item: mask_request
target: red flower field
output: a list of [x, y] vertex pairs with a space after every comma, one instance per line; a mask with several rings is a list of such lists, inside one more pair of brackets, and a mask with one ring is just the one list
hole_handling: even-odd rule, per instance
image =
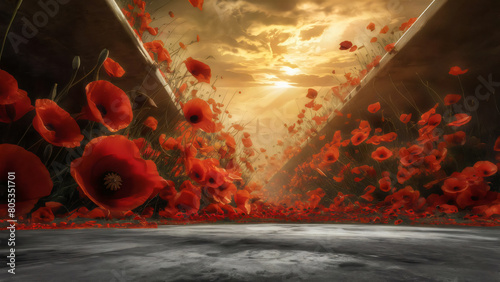
[[[243, 117], [244, 106], [230, 112], [232, 99], [243, 93], [238, 89], [231, 95], [216, 88], [226, 75], [218, 74], [212, 66], [221, 63], [215, 58], [194, 58], [189, 56], [190, 49], [203, 48], [203, 34], [181, 42], [166, 37], [165, 27], [155, 27], [144, 1], [132, 1], [121, 10], [140, 41], [141, 51], [153, 64], [170, 90], [171, 97], [161, 97], [123, 82], [134, 75], [127, 66], [107, 50], [102, 52], [97, 65], [91, 70], [77, 68], [73, 79], [66, 88], [58, 89], [56, 84], [52, 93], [28, 93], [20, 89], [30, 85], [25, 80], [17, 79], [6, 70], [0, 70], [0, 121], [7, 129], [21, 132], [17, 140], [9, 140], [0, 144], [1, 214], [0, 228], [6, 228], [8, 216], [8, 172], [16, 173], [16, 214], [19, 229], [114, 228], [153, 228], [161, 224], [233, 222], [305, 222], [386, 224], [500, 226], [500, 134], [482, 128], [475, 112], [460, 106], [467, 98], [461, 81], [475, 71], [464, 66], [441, 66], [442, 80], [450, 89], [448, 93], [437, 93], [426, 84], [420, 101], [411, 100], [402, 84], [393, 83], [403, 97], [397, 101], [388, 100], [380, 93], [363, 101], [363, 106], [348, 107], [355, 92], [367, 86], [367, 81], [389, 58], [401, 52], [399, 40], [417, 22], [417, 18], [389, 25], [370, 22], [361, 29], [369, 35], [332, 44], [333, 48], [360, 64], [339, 76], [327, 65], [331, 85], [322, 88], [312, 85], [303, 88], [291, 122], [281, 122], [271, 133], [284, 133], [278, 138], [262, 141], [263, 136], [250, 130], [249, 121], [243, 119], [231, 120], [232, 116]], [[188, 0], [189, 8], [203, 14], [204, 2]], [[173, 114], [157, 106], [169, 98], [177, 111]], [[251, 121], [274, 110], [261, 106], [262, 113], [246, 118]], [[291, 76], [308, 77], [287, 66]], [[169, 11], [168, 21], [175, 22], [178, 13]], [[76, 101], [84, 101], [75, 112], [71, 106]], [[258, 97], [251, 97], [247, 103], [259, 104]], [[278, 83], [277, 86], [292, 87], [293, 83]], [[279, 53], [279, 43], [269, 47]], [[280, 104], [289, 98], [276, 98]]]

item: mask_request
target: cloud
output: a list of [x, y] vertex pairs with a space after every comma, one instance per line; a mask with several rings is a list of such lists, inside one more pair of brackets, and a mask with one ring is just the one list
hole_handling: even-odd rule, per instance
[[306, 41], [307, 41], [314, 37], [317, 37], [323, 34], [324, 30], [329, 26], [326, 25], [318, 25], [320, 26], [316, 26], [310, 29], [300, 31], [300, 36], [301, 40]]
[[281, 76], [285, 81], [289, 82], [293, 85], [297, 87], [320, 87], [322, 86], [327, 87], [331, 87], [335, 85], [336, 83], [332, 75], [326, 75], [322, 76], [318, 75], [312, 75], [302, 74], [304, 75], [285, 76]]
[[[191, 6], [188, 1], [153, 1], [147, 6], [154, 19], [152, 26], [159, 26], [161, 33], [156, 39], [165, 40], [167, 48], [171, 51], [178, 49], [178, 42], [190, 43], [199, 35], [202, 41], [188, 46], [187, 50], [181, 50], [181, 56], [197, 58], [211, 66], [213, 76], [223, 76], [216, 83], [218, 93], [234, 93], [240, 90], [244, 93], [235, 96], [230, 109], [236, 118], [257, 116], [262, 119], [269, 118], [273, 109], [285, 107], [291, 111], [290, 118], [292, 123], [300, 109], [294, 100], [304, 96], [304, 90], [311, 87], [328, 89], [344, 79], [342, 74], [360, 69], [358, 60], [353, 53], [339, 50], [339, 43], [344, 40], [350, 40], [359, 46], [368, 43], [366, 49], [360, 51], [362, 62], [379, 51], [369, 45], [369, 39], [378, 33], [366, 31], [367, 24], [373, 21], [379, 28], [386, 24], [393, 28], [409, 18], [418, 16], [429, 4], [432, 0], [421, 0], [417, 1], [403, 0], [395, 2], [391, 0], [358, 0], [354, 1], [336, 0], [206, 0], [202, 11]], [[276, 87], [287, 83], [294, 87], [284, 88]], [[168, 16], [170, 10], [177, 16], [173, 19]], [[388, 34], [383, 40], [390, 40]], [[336, 75], [332, 75], [332, 70], [336, 70]]]

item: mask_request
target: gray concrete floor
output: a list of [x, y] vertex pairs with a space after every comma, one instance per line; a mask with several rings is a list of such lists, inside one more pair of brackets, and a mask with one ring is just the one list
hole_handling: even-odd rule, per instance
[[[500, 281], [500, 228], [430, 228], [399, 226], [335, 225], [305, 224], [256, 224], [252, 225], [211, 225], [163, 226], [157, 229], [101, 229], [79, 230], [30, 230], [17, 232], [16, 275], [8, 275], [3, 265], [0, 281], [231, 281]], [[2, 231], [2, 258], [6, 251], [6, 232]]]

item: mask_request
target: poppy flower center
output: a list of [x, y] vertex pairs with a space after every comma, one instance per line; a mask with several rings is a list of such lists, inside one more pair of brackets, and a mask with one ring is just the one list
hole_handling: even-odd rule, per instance
[[54, 126], [51, 124], [46, 124], [45, 126], [47, 130], [52, 131], [54, 131]]
[[200, 177], [200, 173], [199, 175], [196, 171], [194, 174], [194, 175], [196, 179], [199, 179]]
[[123, 184], [123, 180], [122, 180], [121, 176], [114, 172], [108, 172], [104, 177], [103, 182], [104, 180], [104, 185], [107, 190], [116, 191], [120, 189]]
[[215, 182], [214, 178], [210, 178], [209, 181], [211, 183], [215, 183]]
[[105, 116], [107, 113], [107, 111], [103, 105], [98, 104], [97, 106], [96, 104], [96, 108], [98, 109], [102, 116]]
[[196, 123], [200, 121], [200, 119], [198, 115], [192, 115], [189, 119], [191, 123]]

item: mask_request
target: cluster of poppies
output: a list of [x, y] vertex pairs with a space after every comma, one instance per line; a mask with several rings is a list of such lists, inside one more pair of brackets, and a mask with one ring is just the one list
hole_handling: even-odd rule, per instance
[[[212, 99], [206, 101], [199, 98], [177, 97], [185, 120], [177, 125], [176, 133], [166, 132], [154, 141], [152, 133], [145, 138], [132, 138], [139, 132], [145, 133], [144, 128], [149, 128], [149, 134], [158, 130], [158, 120], [150, 115], [141, 123], [134, 122], [134, 114], [130, 99], [124, 91], [107, 80], [92, 81], [85, 86], [87, 102], [80, 112], [72, 115], [59, 106], [57, 102], [62, 95], [55, 95], [50, 99], [36, 99], [34, 108], [25, 90], [18, 89], [17, 80], [6, 71], [0, 70], [0, 116], [2, 122], [13, 123], [31, 111], [36, 111], [32, 124], [41, 137], [52, 146], [72, 149], [83, 146], [81, 157], [72, 161], [68, 168], [76, 185], [58, 188], [56, 193], [52, 193], [53, 179], [62, 173], [55, 171], [49, 172], [47, 166], [58, 159], [44, 159], [45, 165], [40, 157], [17, 145], [0, 144], [1, 172], [5, 177], [10, 170], [17, 173], [16, 193], [17, 201], [16, 215], [20, 218], [29, 218], [33, 223], [50, 222], [57, 218], [72, 220], [78, 218], [127, 218], [134, 209], [145, 217], [153, 214], [168, 217], [181, 213], [190, 214], [197, 213], [201, 207], [210, 212], [230, 211], [235, 213], [251, 213], [250, 199], [252, 190], [237, 189], [235, 183], [242, 181], [240, 169], [233, 159], [237, 145], [231, 134], [221, 131], [223, 127], [218, 117], [224, 104], [217, 103]], [[189, 85], [209, 84], [211, 80], [211, 70], [209, 66], [191, 57], [181, 62], [193, 79]], [[172, 62], [170, 55], [161, 41], [156, 40], [143, 45], [157, 63], [166, 63], [165, 68], [168, 72]], [[146, 30], [153, 34], [157, 30], [149, 27], [150, 17], [145, 11], [145, 1], [134, 1], [129, 10], [139, 9], [132, 17], [140, 19], [139, 36]], [[114, 59], [108, 58], [103, 61], [103, 67], [108, 76], [117, 78], [124, 77], [125, 71]], [[92, 130], [96, 123], [108, 130], [101, 136], [85, 141], [80, 125], [84, 124], [86, 129]], [[75, 206], [68, 197], [68, 187], [76, 187], [85, 206]], [[7, 217], [7, 204], [2, 202], [0, 209], [2, 217]], [[210, 146], [212, 134], [217, 134], [218, 145]], [[158, 164], [163, 168], [161, 172], [176, 181], [168, 180], [159, 175]], [[245, 134], [245, 147], [251, 147], [250, 135]], [[201, 10], [203, 1], [198, 1], [191, 4]], [[63, 203], [53, 199], [60, 199], [61, 191], [66, 191]], [[155, 199], [155, 209], [147, 204]], [[163, 206], [156, 208], [157, 201], [163, 201]]]
[[[270, 198], [283, 205], [322, 208], [330, 202], [330, 209], [337, 207], [347, 199], [356, 207], [379, 214], [405, 215], [410, 210], [415, 220], [423, 215], [456, 214], [460, 219], [476, 217], [493, 218], [500, 216], [500, 193], [491, 182], [498, 183], [498, 170], [500, 166], [500, 137], [498, 137], [489, 155], [496, 153], [496, 158], [488, 160], [477, 160], [477, 152], [468, 157], [474, 162], [469, 166], [457, 167], [449, 150], [455, 150], [465, 145], [475, 147], [467, 142], [467, 134], [459, 129], [467, 124], [473, 119], [470, 115], [462, 112], [450, 115], [448, 122], [443, 122], [444, 118], [439, 112], [440, 108], [452, 113], [451, 106], [460, 101], [462, 96], [457, 94], [449, 94], [444, 97], [442, 105], [438, 104], [422, 114], [418, 120], [412, 120], [412, 114], [401, 114], [397, 122], [376, 113], [382, 110], [379, 102], [368, 105], [366, 111], [372, 115], [370, 120], [380, 126], [373, 130], [368, 120], [357, 120], [353, 122], [350, 114], [345, 115], [339, 112], [336, 118], [345, 118], [345, 124], [355, 124], [348, 137], [340, 129], [335, 132], [331, 142], [326, 143], [319, 152], [297, 167], [294, 173], [287, 175], [289, 182]], [[411, 132], [415, 133], [414, 141], [399, 140], [396, 132], [384, 132], [384, 122], [393, 124], [399, 122], [405, 133]], [[462, 75], [468, 72], [458, 67], [452, 67], [449, 73], [454, 76]], [[310, 89], [305, 97], [312, 99], [316, 97]], [[479, 152], [481, 145], [476, 145], [475, 150]], [[320, 136], [318, 140], [323, 140], [326, 136]], [[319, 193], [317, 187], [323, 187]]]

